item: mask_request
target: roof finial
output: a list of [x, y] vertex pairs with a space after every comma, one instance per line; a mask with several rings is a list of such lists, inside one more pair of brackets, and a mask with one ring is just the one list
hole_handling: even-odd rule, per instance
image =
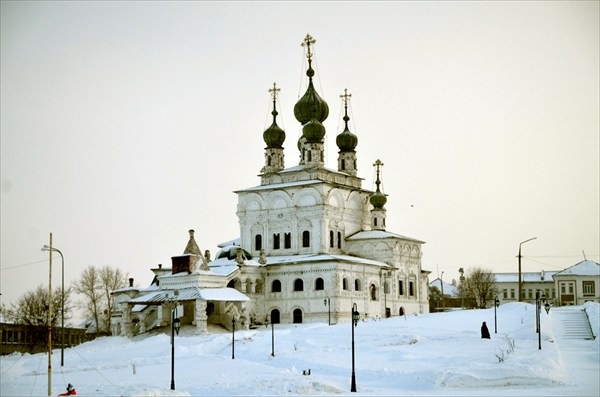
[[274, 102], [276, 101], [278, 94], [281, 90], [282, 89], [278, 88], [277, 89], [276, 82], [273, 83], [273, 88], [269, 89], [268, 91], [271, 95]]
[[348, 128], [348, 123], [349, 119], [347, 109], [348, 111], [348, 106], [349, 100], [352, 95], [353, 94], [349, 94], [347, 88], [344, 89], [344, 94], [340, 95], [344, 103], [345, 114], [343, 119], [345, 122], [345, 126], [347, 130]]
[[376, 180], [377, 192], [381, 191], [380, 190], [380, 183], [381, 185], [380, 176], [380, 167], [384, 165], [378, 158], [373, 165], [375, 168], [376, 166]]
[[302, 43], [301, 44], [302, 47], [307, 47], [307, 56], [309, 64], [310, 65], [312, 58], [311, 44], [315, 44], [317, 42], [316, 41], [308, 32]]

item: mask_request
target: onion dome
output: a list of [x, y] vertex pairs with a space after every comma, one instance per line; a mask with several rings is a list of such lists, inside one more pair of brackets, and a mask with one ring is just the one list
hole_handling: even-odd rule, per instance
[[372, 195], [371, 196], [369, 200], [370, 200], [371, 206], [372, 204], [375, 209], [382, 209], [386, 203], [387, 202], [387, 198], [384, 194], [380, 192], [379, 187], [378, 187], [376, 192]]
[[284, 130], [279, 127], [276, 122], [276, 117], [278, 113], [275, 108], [275, 100], [273, 103], [274, 108], [271, 114], [273, 115], [273, 122], [271, 126], [265, 130], [263, 134], [263, 138], [268, 148], [282, 148], [282, 145], [286, 138]]
[[373, 164], [376, 168], [376, 175], [377, 173], [376, 186], [377, 186], [376, 191], [369, 199], [371, 204], [373, 205], [374, 209], [383, 209], [383, 208], [387, 201], [387, 197], [380, 190], [380, 186], [381, 182], [379, 177], [380, 173], [380, 166], [383, 166], [383, 163], [379, 159]]
[[314, 118], [320, 122], [322, 122], [328, 117], [329, 109], [327, 104], [318, 94], [314, 88], [312, 77], [314, 75], [314, 71], [310, 66], [306, 73], [309, 77], [309, 84], [307, 90], [302, 98], [294, 105], [294, 114], [296, 118], [302, 125]]
[[343, 132], [337, 135], [336, 139], [336, 143], [340, 150], [341, 151], [354, 151], [358, 143], [358, 139], [356, 135], [349, 131], [348, 126], [348, 122], [349, 118], [347, 115], [343, 117], [346, 124]]
[[306, 142], [313, 143], [318, 143], [322, 142], [326, 132], [325, 128], [321, 122], [315, 118], [313, 118], [305, 124], [302, 129]]
[[315, 119], [322, 123], [328, 116], [329, 110], [327, 103], [317, 94], [312, 81], [315, 72], [312, 68], [312, 56], [311, 45], [316, 42], [311, 36], [307, 34], [302, 45], [307, 47], [308, 68], [306, 74], [309, 78], [308, 87], [304, 95], [294, 106], [294, 114], [297, 120], [303, 125], [314, 119]]

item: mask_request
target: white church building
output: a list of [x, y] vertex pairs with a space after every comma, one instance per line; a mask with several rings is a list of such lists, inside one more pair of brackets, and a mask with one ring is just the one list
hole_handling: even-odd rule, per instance
[[210, 323], [231, 329], [233, 319], [238, 327], [246, 328], [267, 322], [289, 323], [350, 321], [353, 305], [363, 318], [377, 318], [428, 312], [428, 271], [422, 269], [421, 263], [423, 242], [388, 231], [386, 224], [386, 195], [381, 191], [380, 168], [384, 164], [376, 159], [376, 191], [364, 190], [356, 165], [358, 137], [349, 130], [348, 104], [351, 95], [344, 91], [345, 129], [335, 138], [339, 151], [336, 171], [324, 166], [325, 121], [329, 112], [328, 104], [318, 95], [313, 85], [312, 51], [313, 39], [308, 34], [303, 43], [306, 52], [308, 85], [305, 93], [294, 106], [294, 115], [302, 127], [302, 135], [297, 143], [299, 164], [285, 168], [283, 144], [287, 134], [276, 124], [278, 87], [269, 90], [273, 103], [273, 124], [262, 134], [266, 147], [259, 185], [236, 191], [238, 199], [239, 238], [222, 244], [215, 258], [200, 250], [191, 229], [183, 254], [172, 257], [172, 268], [154, 268], [155, 279], [148, 288], [129, 287], [113, 291], [116, 309], [112, 315], [112, 335], [135, 335], [156, 327], [169, 325], [173, 318], [178, 317], [181, 323], [194, 325], [199, 333], [206, 333]]

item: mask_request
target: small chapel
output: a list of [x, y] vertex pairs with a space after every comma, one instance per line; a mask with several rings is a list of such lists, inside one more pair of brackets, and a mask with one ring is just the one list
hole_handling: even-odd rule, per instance
[[174, 320], [194, 326], [198, 333], [207, 333], [210, 326], [248, 328], [269, 323], [287, 323], [325, 322], [331, 324], [351, 320], [353, 311], [358, 311], [363, 319], [410, 315], [428, 312], [428, 272], [421, 267], [423, 241], [387, 231], [385, 206], [388, 199], [382, 190], [381, 170], [384, 165], [379, 159], [374, 160], [376, 191], [364, 189], [356, 167], [358, 138], [349, 128], [348, 108], [351, 95], [346, 89], [341, 96], [344, 107], [344, 130], [334, 139], [338, 148], [337, 170], [325, 167], [325, 128], [323, 124], [329, 113], [329, 106], [314, 88], [313, 49], [315, 40], [308, 34], [302, 43], [307, 62], [308, 87], [294, 106], [294, 116], [301, 126], [302, 133], [297, 143], [299, 163], [286, 168], [284, 157], [285, 131], [277, 125], [278, 88], [275, 82], [269, 91], [272, 101], [272, 123], [262, 134], [265, 143], [264, 164], [260, 172], [260, 185], [234, 191], [238, 197], [239, 237], [221, 244], [213, 259], [209, 251], [201, 252], [192, 229], [183, 253], [173, 256], [170, 268], [160, 265], [153, 269], [154, 279], [148, 288], [135, 288], [131, 279], [129, 287], [113, 291], [112, 334], [130, 336], [168, 325]]

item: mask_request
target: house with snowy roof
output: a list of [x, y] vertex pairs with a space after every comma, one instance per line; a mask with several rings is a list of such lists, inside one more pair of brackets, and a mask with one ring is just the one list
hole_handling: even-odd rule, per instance
[[589, 260], [584, 260], [559, 272], [557, 272], [552, 276], [555, 283], [558, 294], [557, 304], [561, 306], [572, 305], [581, 305], [588, 301], [600, 303], [600, 264]]
[[118, 307], [113, 315], [114, 333], [129, 335], [145, 331], [155, 326], [166, 325], [176, 316], [185, 324], [194, 324], [200, 332], [206, 332], [209, 323], [231, 327], [233, 319], [244, 328], [265, 322], [288, 323], [349, 321], [354, 307], [364, 317], [381, 317], [428, 312], [428, 272], [421, 267], [423, 241], [387, 231], [386, 194], [382, 191], [380, 173], [383, 163], [377, 159], [374, 164], [376, 171], [376, 191], [364, 189], [356, 167], [358, 137], [349, 130], [348, 106], [351, 95], [345, 90], [341, 96], [344, 107], [345, 129], [335, 137], [339, 149], [336, 170], [326, 167], [324, 161], [325, 120], [329, 112], [328, 104], [320, 97], [313, 85], [313, 38], [308, 34], [302, 44], [306, 52], [308, 85], [305, 93], [294, 106], [294, 115], [302, 127], [297, 144], [299, 164], [286, 168], [284, 162], [285, 131], [277, 125], [277, 101], [279, 89], [274, 83], [271, 92], [273, 122], [262, 134], [266, 147], [259, 185], [234, 191], [238, 197], [237, 212], [240, 234], [238, 238], [219, 245], [220, 250], [212, 260], [208, 251], [202, 254], [191, 230], [184, 254], [172, 257], [172, 269], [152, 269], [156, 276], [148, 289], [126, 288], [112, 292]]
[[[554, 304], [556, 297], [556, 289], [554, 281], [552, 277], [557, 271], [546, 271], [542, 270], [538, 272], [521, 272], [522, 282], [522, 302], [535, 303], [536, 297], [536, 291], [540, 291], [544, 293], [550, 304]], [[498, 298], [501, 304], [518, 301], [518, 286], [519, 272], [508, 273], [494, 273], [494, 285], [498, 293]]]

